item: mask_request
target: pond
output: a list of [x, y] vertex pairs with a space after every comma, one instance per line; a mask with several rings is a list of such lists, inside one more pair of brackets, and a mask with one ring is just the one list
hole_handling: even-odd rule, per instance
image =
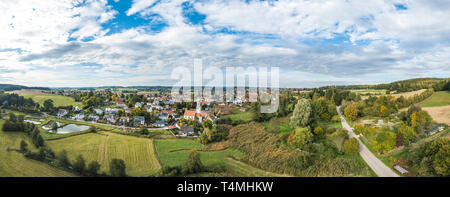
[[89, 126], [83, 125], [69, 124], [65, 126], [57, 129], [57, 133], [60, 134], [70, 133], [75, 132], [83, 131], [89, 129]]
[[32, 120], [24, 120], [24, 122], [28, 122], [34, 124], [41, 124], [41, 122]]

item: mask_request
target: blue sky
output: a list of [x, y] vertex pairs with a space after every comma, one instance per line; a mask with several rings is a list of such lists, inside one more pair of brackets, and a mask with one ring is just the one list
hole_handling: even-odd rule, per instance
[[115, 85], [173, 85], [177, 80], [171, 78], [171, 73], [179, 67], [192, 68], [195, 58], [203, 59], [204, 68], [215, 67], [224, 70], [228, 66], [280, 67], [280, 86], [285, 87], [314, 87], [326, 85], [372, 84], [419, 77], [450, 77], [450, 24], [449, 3], [441, 0], [383, 0], [355, 1], [333, 0], [319, 0], [315, 1], [291, 0], [268, 1], [236, 0], [224, 1], [212, 0], [51, 0], [43, 2], [35, 0], [0, 1], [0, 11], [4, 13], [0, 22], [0, 28], [4, 30], [0, 36], [0, 72], [0, 83], [6, 83], [36, 86], [67, 87]]

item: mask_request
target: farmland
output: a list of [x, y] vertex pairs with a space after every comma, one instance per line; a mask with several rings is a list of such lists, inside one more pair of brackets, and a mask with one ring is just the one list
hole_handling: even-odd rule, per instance
[[[41, 162], [25, 158], [21, 153], [14, 151], [7, 151], [8, 148], [14, 149], [18, 149], [20, 141], [23, 140], [29, 144], [28, 148], [34, 151], [36, 149], [32, 146], [28, 136], [24, 133], [18, 132], [6, 132], [0, 131], [0, 177], [60, 177], [75, 176], [70, 173], [51, 166]], [[4, 122], [0, 121], [0, 126]]]
[[253, 113], [246, 111], [248, 112], [243, 112], [237, 109], [232, 111], [234, 112], [233, 113], [228, 115], [225, 115], [221, 118], [227, 119], [227, 118], [231, 119], [232, 123], [243, 122], [248, 122], [252, 120], [253, 119], [252, 114]]
[[91, 161], [96, 161], [100, 163], [101, 167], [100, 171], [103, 171], [109, 174], [109, 162], [114, 158], [123, 159], [126, 165], [126, 171], [129, 176], [147, 176], [154, 175], [160, 168], [153, 146], [153, 139], [140, 138], [111, 133], [101, 132], [99, 133], [92, 133], [75, 136], [57, 140], [48, 141], [47, 144], [56, 152], [61, 152], [64, 148], [68, 153], [69, 160], [74, 160], [79, 154], [83, 155], [87, 163]]
[[50, 99], [52, 99], [54, 103], [54, 106], [58, 107], [59, 106], [71, 106], [69, 105], [76, 106], [82, 106], [81, 102], [75, 102], [75, 99], [71, 97], [60, 95], [48, 94], [43, 92], [39, 90], [30, 90], [22, 89], [24, 90], [20, 90], [9, 92], [12, 93], [18, 94], [26, 98], [30, 98], [34, 101], [38, 103], [42, 106], [45, 100]]
[[434, 107], [450, 105], [450, 92], [448, 91], [441, 91], [437, 92], [434, 92], [432, 96], [420, 103], [419, 104], [420, 107]]

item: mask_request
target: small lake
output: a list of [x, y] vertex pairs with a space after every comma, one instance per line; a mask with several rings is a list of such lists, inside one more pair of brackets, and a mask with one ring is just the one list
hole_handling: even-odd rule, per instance
[[34, 124], [41, 124], [41, 122], [32, 120], [24, 120], [24, 122], [28, 122]]
[[57, 133], [60, 134], [70, 133], [75, 132], [83, 131], [89, 129], [89, 126], [83, 125], [69, 124], [65, 126], [57, 129]]

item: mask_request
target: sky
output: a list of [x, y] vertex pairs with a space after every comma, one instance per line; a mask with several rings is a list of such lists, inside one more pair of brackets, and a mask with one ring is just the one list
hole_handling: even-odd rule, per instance
[[122, 86], [145, 85], [173, 85], [177, 80], [171, 79], [171, 73], [180, 67], [193, 68], [194, 59], [202, 59], [204, 68], [215, 67], [223, 70], [227, 67], [280, 67], [280, 87], [315, 87], [328, 85], [375, 84], [420, 77], [450, 77], [450, 2], [446, 0], [282, 0], [275, 1], [237, 0], [47, 0], [7, 0], [0, 3], [0, 83], [52, 87]]

